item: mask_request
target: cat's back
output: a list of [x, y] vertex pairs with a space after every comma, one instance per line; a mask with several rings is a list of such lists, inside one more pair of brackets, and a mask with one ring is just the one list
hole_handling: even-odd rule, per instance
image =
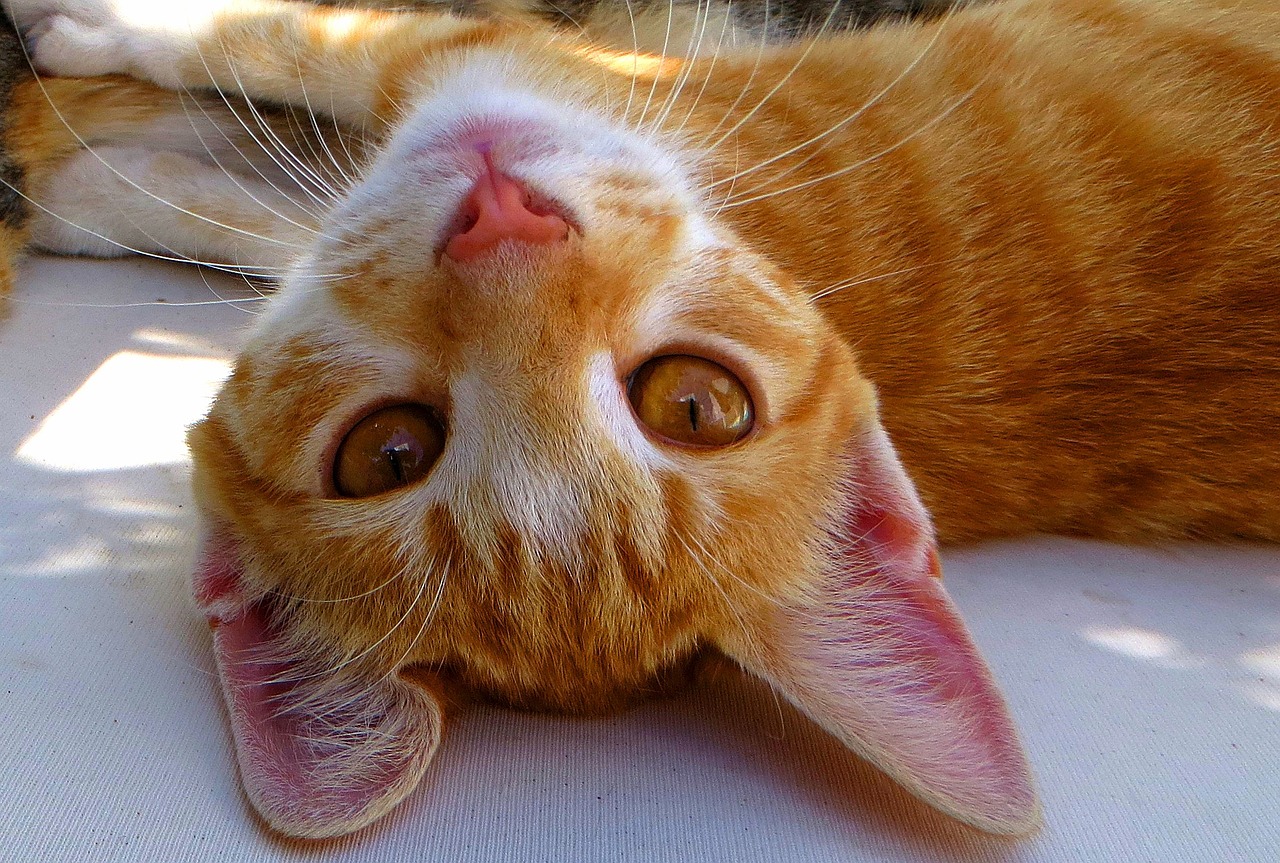
[[[745, 225], [790, 223], [774, 253], [794, 272], [815, 274], [814, 287], [854, 282], [822, 299], [826, 313], [843, 330], [881, 394], [883, 419], [947, 540], [1040, 531], [1078, 532], [1120, 539], [1236, 535], [1280, 539], [1280, 12], [1270, 0], [1014, 0], [960, 15], [947, 24], [894, 29], [812, 52], [819, 67], [853, 44], [868, 57], [869, 81], [842, 80], [848, 105], [872, 104], [829, 143], [830, 154], [796, 169], [784, 159], [739, 216]], [[816, 111], [794, 131], [799, 140], [826, 132], [832, 120]], [[822, 88], [821, 72], [798, 84], [789, 108]], [[792, 193], [771, 194], [836, 171], [845, 172]]]

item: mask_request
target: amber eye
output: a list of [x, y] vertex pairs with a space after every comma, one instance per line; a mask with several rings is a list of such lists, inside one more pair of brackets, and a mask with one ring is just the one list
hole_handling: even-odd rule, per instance
[[707, 360], [687, 355], [668, 355], [649, 360], [634, 372], [628, 384], [628, 395], [639, 419], [652, 430], [678, 443], [708, 446], [724, 446], [739, 440], [749, 432], [753, 424], [753, 406], [747, 390], [738, 378], [722, 366]]
[[362, 419], [348, 433], [337, 450], [333, 471], [333, 480], [337, 492], [344, 497], [362, 498], [378, 494], [416, 482], [427, 475], [443, 450], [445, 441], [444, 429], [434, 412], [421, 405], [406, 404], [383, 408]]

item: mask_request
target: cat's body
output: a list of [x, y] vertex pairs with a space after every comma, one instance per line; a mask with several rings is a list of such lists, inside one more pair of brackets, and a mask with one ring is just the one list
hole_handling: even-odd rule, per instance
[[401, 798], [427, 768], [453, 685], [526, 706], [601, 710], [635, 694], [706, 646], [735, 658], [930, 802], [988, 831], [1024, 832], [1039, 818], [1030, 778], [999, 696], [938, 583], [933, 531], [908, 472], [948, 540], [1054, 530], [1125, 539], [1280, 537], [1280, 448], [1274, 444], [1280, 386], [1280, 180], [1280, 19], [1265, 1], [1016, 0], [913, 25], [790, 45], [698, 52], [692, 63], [619, 53], [520, 24], [310, 10], [270, 2], [198, 3], [175, 23], [138, 27], [95, 0], [8, 1], [21, 22], [36, 24], [37, 59], [60, 72], [128, 71], [172, 88], [208, 86], [328, 112], [371, 137], [371, 157], [335, 165], [358, 176], [308, 224], [262, 226], [303, 249], [208, 418], [190, 437], [209, 534], [195, 589], [210, 618], [247, 791], [274, 826], [301, 835], [330, 835], [366, 824]]
[[[937, 49], [853, 124], [826, 139], [822, 156], [791, 174], [791, 159], [739, 181], [735, 196], [812, 182], [793, 193], [724, 209], [723, 218], [817, 292], [852, 279], [869, 281], [822, 297], [822, 311], [854, 346], [862, 370], [878, 387], [882, 417], [945, 542], [1037, 532], [1075, 533], [1122, 541], [1242, 537], [1280, 541], [1280, 194], [1280, 77], [1280, 9], [1256, 3], [1252, 28], [1204, 24], [1197, 13], [1161, 9], [1159, 24], [1144, 21], [1141, 9], [1082, 3], [1010, 31], [987, 24], [999, 11], [981, 12], [943, 36]], [[779, 140], [796, 141], [824, 134], [840, 111], [810, 111], [829, 89], [823, 63], [839, 64], [839, 47], [824, 57], [813, 52], [792, 78], [787, 99], [764, 104], [755, 136], [744, 130], [718, 172], [772, 158]], [[854, 105], [871, 100], [923, 49], [929, 30], [910, 40], [889, 29], [857, 39], [863, 57], [885, 57], [881, 72], [847, 84], [841, 96]], [[860, 169], [814, 184], [815, 177], [865, 162]]]

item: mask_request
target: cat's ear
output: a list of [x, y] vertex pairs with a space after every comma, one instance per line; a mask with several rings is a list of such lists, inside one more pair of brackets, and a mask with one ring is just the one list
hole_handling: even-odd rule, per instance
[[804, 596], [780, 599], [746, 621], [745, 630], [727, 638], [724, 651], [766, 681], [852, 750], [871, 761], [923, 800], [964, 822], [990, 833], [1017, 835], [1031, 832], [1040, 824], [1040, 808], [1029, 767], [1005, 703], [940, 580], [940, 567], [930, 521], [883, 430], [875, 422], [851, 448], [847, 471], [847, 510], [832, 531], [825, 572]]
[[273, 828], [292, 837], [321, 838], [345, 834], [371, 823], [392, 808], [417, 785], [439, 742], [443, 721], [440, 704], [426, 689], [398, 675], [354, 674], [351, 669], [323, 667], [306, 658], [274, 628], [266, 603], [246, 599], [236, 543], [217, 531], [207, 538], [195, 580], [196, 598], [208, 617], [213, 634], [215, 656], [230, 719], [243, 786], [254, 807]]

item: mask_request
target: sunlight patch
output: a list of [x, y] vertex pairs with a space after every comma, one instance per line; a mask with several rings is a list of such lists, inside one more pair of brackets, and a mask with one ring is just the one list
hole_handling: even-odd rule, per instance
[[574, 52], [579, 56], [612, 71], [635, 76], [637, 80], [647, 82], [656, 76], [664, 74], [670, 76], [679, 70], [681, 62], [678, 58], [672, 58], [640, 52], [625, 52], [591, 47], [578, 49]]
[[72, 539], [69, 544], [42, 549], [37, 557], [27, 560], [7, 560], [0, 563], [0, 576], [24, 576], [57, 577], [106, 571], [112, 559], [112, 551], [100, 538], [89, 536], [79, 536]]
[[131, 338], [135, 343], [174, 352], [180, 352], [193, 356], [203, 356], [218, 358], [228, 356], [228, 351], [224, 346], [208, 338], [193, 334], [158, 328], [148, 328], [144, 327], [134, 332]]
[[217, 391], [230, 372], [229, 362], [201, 357], [155, 355], [123, 350], [109, 358], [70, 396], [53, 410], [19, 447], [15, 455], [18, 461], [44, 468], [69, 472], [93, 472], [186, 462], [188, 456], [185, 440], [186, 428], [204, 415]]
[[1159, 633], [1132, 627], [1092, 627], [1084, 632], [1084, 636], [1092, 643], [1118, 653], [1141, 659], [1155, 659], [1171, 657], [1178, 652], [1179, 646], [1176, 641]]
[[1203, 666], [1203, 660], [1187, 652], [1178, 641], [1170, 637], [1151, 630], [1127, 626], [1111, 627], [1095, 626], [1084, 629], [1081, 634], [1086, 640], [1109, 651], [1135, 659], [1148, 661], [1166, 668], [1186, 669]]
[[1248, 651], [1238, 658], [1241, 665], [1253, 672], [1269, 678], [1276, 682], [1280, 683], [1280, 644]]
[[1255, 704], [1271, 711], [1280, 712], [1280, 689], [1260, 682], [1242, 684], [1241, 689], [1244, 695]]

